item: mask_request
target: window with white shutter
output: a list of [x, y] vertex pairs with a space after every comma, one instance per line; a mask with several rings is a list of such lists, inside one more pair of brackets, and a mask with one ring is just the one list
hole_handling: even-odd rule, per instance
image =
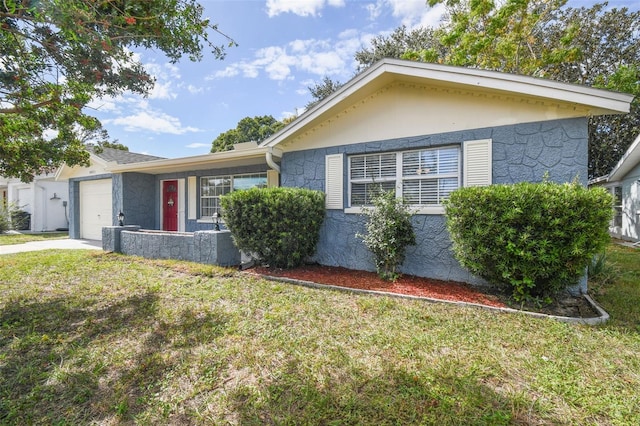
[[343, 209], [343, 154], [333, 154], [325, 156], [325, 204], [327, 209]]
[[492, 139], [485, 139], [483, 140], [465, 141], [463, 151], [464, 164], [463, 181], [464, 186], [487, 186], [492, 184]]

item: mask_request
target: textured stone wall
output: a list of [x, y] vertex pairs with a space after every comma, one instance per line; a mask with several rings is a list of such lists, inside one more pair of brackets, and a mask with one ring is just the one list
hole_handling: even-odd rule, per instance
[[[547, 171], [550, 180], [560, 182], [572, 181], [576, 176], [582, 184], [587, 182], [587, 146], [588, 140], [586, 119], [579, 118], [490, 128], [372, 142], [329, 148], [285, 153], [281, 165], [282, 171], [281, 178], [282, 186], [304, 187], [316, 190], [324, 190], [325, 174], [325, 156], [329, 154], [344, 153], [344, 205], [348, 206], [348, 155], [424, 148], [455, 144], [468, 140], [492, 138], [493, 174], [493, 183], [513, 183], [523, 181], [541, 181]], [[482, 280], [473, 276], [459, 265], [451, 251], [451, 243], [445, 225], [445, 215], [415, 215], [412, 219], [417, 239], [417, 246], [409, 247], [406, 259], [401, 269], [403, 273], [434, 278], [482, 284]], [[374, 271], [375, 267], [371, 255], [363, 244], [355, 235], [364, 232], [365, 218], [356, 214], [347, 214], [339, 210], [327, 210], [314, 260], [322, 264]]]
[[[156, 229], [158, 227], [155, 221], [155, 215], [149, 213], [158, 208], [159, 203], [156, 199], [156, 179], [154, 175], [139, 173], [125, 173], [121, 175], [122, 179], [122, 199], [118, 211], [122, 211], [125, 215], [125, 223], [138, 225], [145, 229]], [[114, 184], [114, 193], [116, 192]]]
[[239, 265], [241, 260], [240, 253], [233, 243], [230, 231], [200, 231], [192, 233], [159, 232], [141, 231], [139, 226], [113, 226], [102, 228], [102, 246], [104, 251], [120, 253], [154, 259], [174, 259], [226, 266], [232, 266]]

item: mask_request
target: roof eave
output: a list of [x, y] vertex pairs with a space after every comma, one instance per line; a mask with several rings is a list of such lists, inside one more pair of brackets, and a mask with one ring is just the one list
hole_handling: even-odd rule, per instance
[[640, 135], [639, 135], [630, 146], [622, 157], [616, 165], [609, 174], [608, 181], [615, 181], [620, 180], [634, 167], [638, 164], [640, 164]]
[[627, 114], [634, 96], [590, 87], [519, 75], [467, 68], [386, 58], [378, 62], [348, 82], [335, 92], [312, 107], [286, 127], [262, 142], [260, 146], [269, 146], [274, 147], [302, 129], [320, 115], [334, 107], [357, 91], [374, 81], [383, 74], [396, 75], [403, 77], [419, 77], [434, 81], [513, 93], [529, 96], [552, 99], [568, 104], [573, 104], [586, 106], [590, 115]]
[[154, 174], [168, 173], [179, 171], [204, 170], [218, 167], [223, 164], [227, 165], [231, 165], [235, 162], [256, 159], [265, 159], [266, 152], [271, 152], [277, 156], [281, 156], [280, 152], [269, 147], [258, 147], [253, 149], [235, 150], [207, 154], [187, 157], [169, 159], [155, 160], [137, 163], [133, 163], [109, 166], [108, 170], [113, 173], [136, 172]]

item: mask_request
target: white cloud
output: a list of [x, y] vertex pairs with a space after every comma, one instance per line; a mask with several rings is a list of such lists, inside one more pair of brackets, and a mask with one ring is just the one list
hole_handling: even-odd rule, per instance
[[267, 0], [267, 13], [269, 17], [273, 17], [283, 13], [292, 13], [303, 17], [310, 16], [319, 16], [322, 9], [327, 5], [333, 7], [344, 7], [345, 3], [345, 0]]
[[374, 21], [382, 14], [382, 12], [384, 4], [384, 0], [379, 0], [375, 3], [370, 3], [364, 6], [365, 10], [369, 13], [369, 20]]
[[216, 72], [211, 76], [209, 76], [205, 79], [210, 80], [216, 78], [228, 78], [233, 77], [239, 74], [239, 66], [235, 65], [231, 65], [222, 70]]
[[85, 106], [90, 109], [95, 110], [102, 112], [115, 112], [119, 110], [118, 105], [116, 101], [117, 98], [102, 98], [98, 99], [93, 99]]
[[211, 143], [192, 143], [185, 146], [187, 148], [194, 149], [207, 147], [209, 148], [211, 147]]
[[154, 63], [146, 63], [144, 66], [148, 73], [156, 79], [155, 85], [149, 94], [149, 99], [177, 99], [178, 93], [173, 84], [181, 79], [179, 69], [175, 64], [167, 63], [162, 64]]
[[123, 126], [128, 131], [150, 131], [157, 133], [175, 134], [177, 135], [189, 132], [197, 132], [201, 130], [188, 126], [183, 126], [179, 118], [174, 117], [161, 112], [143, 110], [134, 114], [113, 119], [103, 120], [103, 123]]
[[164, 82], [156, 81], [155, 85], [149, 94], [149, 99], [175, 99], [177, 96], [177, 92], [173, 91], [172, 82]]
[[195, 86], [191, 84], [190, 84], [186, 87], [189, 92], [189, 93], [194, 94], [202, 93], [204, 92], [204, 88]]
[[385, 5], [391, 8], [393, 16], [400, 19], [402, 24], [410, 28], [414, 28], [418, 26], [438, 26], [445, 11], [445, 5], [439, 4], [432, 8], [427, 6], [425, 0], [378, 0], [375, 7], [381, 7]]
[[207, 79], [215, 79], [235, 77], [241, 74], [247, 78], [256, 78], [262, 73], [266, 73], [271, 80], [281, 81], [294, 78], [294, 72], [301, 71], [318, 77], [332, 76], [344, 79], [350, 78], [355, 68], [354, 54], [357, 50], [368, 44], [373, 35], [363, 33], [354, 29], [348, 29], [339, 34], [337, 40], [329, 39], [297, 39], [281, 46], [270, 46], [257, 50], [253, 60], [237, 62], [207, 77]]

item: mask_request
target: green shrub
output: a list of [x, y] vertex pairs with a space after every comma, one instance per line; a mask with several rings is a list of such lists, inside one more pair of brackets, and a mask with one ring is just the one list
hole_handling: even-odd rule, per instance
[[612, 214], [612, 198], [603, 188], [588, 189], [576, 183], [559, 184], [543, 182], [461, 188], [453, 192], [445, 204], [448, 229], [453, 243], [453, 250], [458, 261], [473, 273], [494, 284], [512, 291], [515, 299], [521, 301], [532, 298], [553, 296], [557, 292], [577, 283], [594, 255], [603, 249], [610, 239], [607, 230]]
[[0, 234], [6, 232], [11, 229], [11, 222], [10, 215], [8, 209], [8, 208], [0, 204]]
[[4, 233], [10, 230], [15, 229], [20, 230], [25, 229], [29, 229], [29, 221], [30, 215], [12, 204], [6, 205], [0, 204], [0, 233]]
[[590, 284], [594, 284], [599, 287], [603, 287], [614, 283], [620, 276], [620, 271], [618, 265], [610, 260], [604, 250], [603, 252], [596, 254], [588, 264], [588, 275]]
[[277, 187], [275, 188], [255, 188], [231, 193], [221, 198], [222, 215], [227, 227], [231, 232], [236, 246], [242, 251], [273, 267], [292, 268], [301, 265], [305, 259], [314, 254], [319, 237], [319, 233], [324, 217], [324, 193], [306, 189]]
[[396, 198], [393, 191], [381, 191], [372, 198], [373, 208], [365, 210], [364, 214], [369, 218], [366, 226], [367, 234], [357, 234], [374, 256], [377, 273], [384, 280], [395, 281], [398, 277], [397, 268], [404, 262], [407, 246], [416, 244], [415, 234], [411, 222], [411, 212], [401, 199]]

